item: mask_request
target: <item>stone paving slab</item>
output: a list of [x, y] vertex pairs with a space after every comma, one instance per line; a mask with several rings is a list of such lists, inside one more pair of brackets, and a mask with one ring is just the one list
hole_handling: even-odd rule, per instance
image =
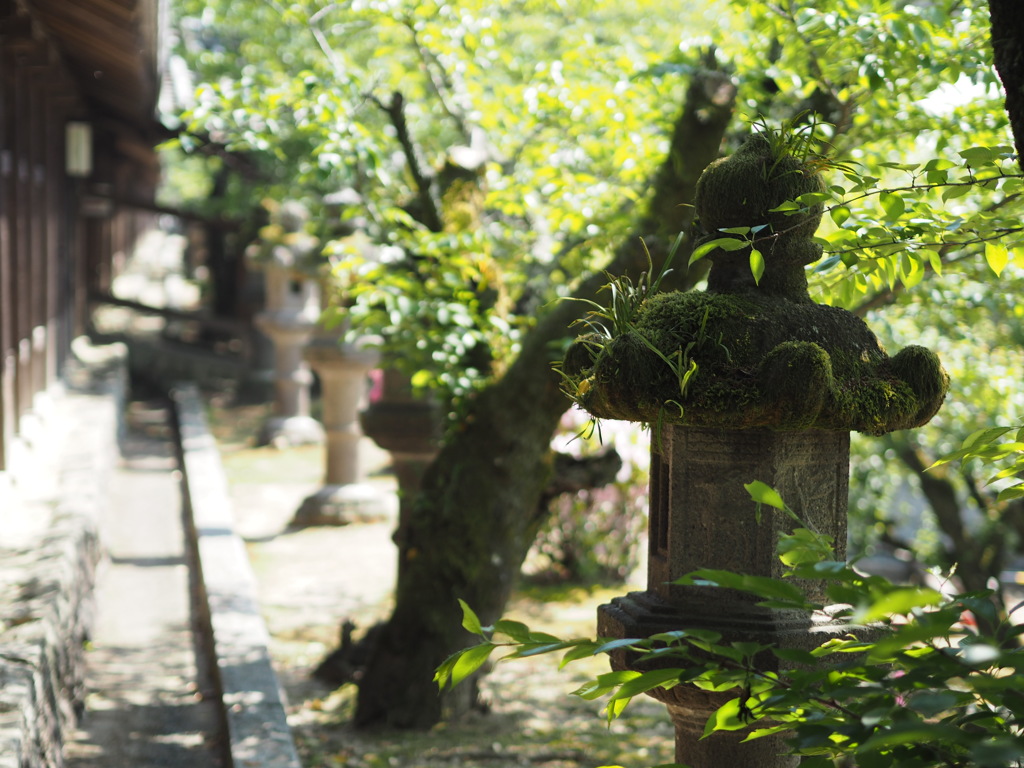
[[215, 690], [205, 675], [195, 629], [178, 465], [166, 404], [133, 402], [129, 408], [128, 429], [122, 444], [123, 460], [111, 479], [109, 503], [100, 511], [99, 524], [105, 555], [96, 590], [97, 616], [89, 649], [86, 655], [88, 696], [80, 727], [65, 751], [68, 768], [186, 768], [225, 768], [230, 765], [222, 749], [223, 739]]
[[208, 429], [197, 389], [191, 385], [178, 387], [172, 394], [176, 410], [184, 472], [204, 596], [208, 606], [214, 656], [228, 732], [232, 765], [253, 768], [299, 768], [300, 763], [286, 719], [286, 703], [269, 658], [269, 636], [259, 606], [256, 583], [242, 539], [236, 533], [232, 504], [216, 444]]

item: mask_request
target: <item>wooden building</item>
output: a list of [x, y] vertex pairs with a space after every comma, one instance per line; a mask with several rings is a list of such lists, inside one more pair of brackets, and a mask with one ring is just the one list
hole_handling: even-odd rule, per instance
[[39, 398], [59, 378], [73, 338], [86, 331], [89, 294], [107, 291], [113, 274], [138, 234], [150, 224], [159, 168], [153, 147], [167, 137], [155, 116], [161, 78], [161, 40], [164, 0], [0, 0], [0, 472], [7, 470], [23, 424]]

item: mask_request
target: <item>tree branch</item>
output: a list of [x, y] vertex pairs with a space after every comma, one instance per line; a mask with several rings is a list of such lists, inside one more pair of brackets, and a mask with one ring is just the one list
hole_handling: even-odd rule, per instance
[[950, 480], [944, 476], [944, 472], [926, 472], [928, 465], [919, 448], [907, 441], [893, 441], [897, 455], [904, 464], [918, 477], [922, 492], [930, 507], [939, 527], [951, 542], [947, 555], [948, 560], [947, 565], [952, 565], [957, 557], [951, 553], [968, 553], [974, 545], [972, 537], [964, 525], [960, 505], [955, 488]]
[[622, 465], [622, 459], [614, 449], [610, 449], [600, 454], [592, 456], [576, 457], [569, 454], [559, 453], [555, 455], [551, 478], [541, 497], [540, 506], [545, 515], [548, 503], [557, 496], [567, 493], [575, 493], [605, 486], [615, 481], [616, 476]]
[[404, 96], [399, 90], [392, 94], [391, 101], [387, 104], [373, 96], [374, 101], [388, 116], [396, 132], [397, 138], [405, 156], [421, 210], [415, 218], [434, 232], [443, 231], [443, 221], [441, 213], [441, 203], [437, 192], [435, 174], [427, 169], [409, 129], [404, 110]]
[[448, 95], [456, 92], [456, 88], [451, 75], [443, 66], [436, 56], [422, 44], [414, 22], [406, 18], [401, 21], [409, 32], [415, 49], [421, 61], [428, 81], [440, 103], [444, 112], [450, 117], [463, 139], [467, 144], [471, 142], [472, 132], [464, 112], [453, 105]]

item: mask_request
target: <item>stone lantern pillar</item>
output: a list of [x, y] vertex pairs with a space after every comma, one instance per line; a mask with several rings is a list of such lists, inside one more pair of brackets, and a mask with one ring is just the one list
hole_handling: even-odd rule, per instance
[[[913, 345], [890, 358], [861, 319], [841, 309], [815, 304], [809, 297], [804, 267], [821, 257], [821, 248], [811, 239], [823, 215], [820, 203], [788, 213], [776, 210], [782, 203], [825, 188], [813, 166], [792, 155], [781, 139], [756, 135], [735, 154], [708, 167], [697, 186], [696, 209], [709, 240], [730, 236], [723, 229], [747, 227], [753, 245], [739, 250], [712, 250], [707, 291], [652, 295], [637, 304], [629, 327], [610, 339], [593, 334], [581, 337], [568, 350], [563, 368], [570, 395], [594, 416], [659, 424], [652, 437], [648, 589], [618, 598], [598, 610], [598, 635], [614, 638], [639, 637], [673, 629], [704, 628], [721, 633], [724, 642], [743, 640], [793, 647], [815, 647], [831, 629], [827, 619], [758, 606], [748, 595], [713, 587], [676, 585], [670, 582], [699, 568], [727, 569], [753, 575], [778, 576], [781, 566], [775, 553], [778, 535], [791, 524], [783, 515], [764, 512], [760, 524], [744, 484], [757, 480], [773, 485], [808, 525], [834, 538], [839, 558], [845, 551], [850, 429], [877, 435], [926, 423], [940, 407], [949, 381], [934, 353]], [[718, 733], [701, 740], [707, 718], [736, 692], [715, 694], [682, 685], [651, 693], [667, 704], [676, 729], [676, 760], [693, 768], [790, 768], [800, 759], [785, 756], [781, 738], [769, 737], [743, 743], [746, 732]], [[627, 651], [612, 657], [613, 666], [624, 669], [636, 663]], [[763, 256], [764, 271], [755, 277], [751, 246]]]
[[376, 350], [366, 349], [350, 344], [340, 344], [338, 338], [316, 337], [305, 349], [304, 356], [319, 378], [321, 384], [322, 422], [326, 433], [325, 486], [303, 501], [294, 518], [295, 525], [337, 525], [386, 517], [386, 503], [380, 491], [362, 482], [359, 464], [359, 444], [363, 434], [359, 424], [359, 411], [365, 397], [367, 376], [370, 370], [377, 366], [380, 356]]
[[276, 222], [264, 228], [262, 241], [257, 257], [263, 271], [265, 286], [265, 309], [255, 317], [255, 325], [272, 341], [274, 352], [274, 408], [259, 436], [260, 444], [279, 443], [294, 445], [323, 442], [324, 436], [322, 426], [310, 416], [310, 392], [313, 376], [303, 357], [303, 348], [316, 330], [321, 310], [320, 297], [320, 283], [316, 276], [302, 269], [302, 264], [318, 246], [318, 240], [302, 231], [307, 215], [299, 204], [285, 203], [277, 211]]
[[394, 537], [396, 542], [402, 541], [411, 509], [420, 490], [424, 471], [437, 454], [441, 440], [441, 417], [438, 406], [432, 399], [415, 396], [407, 375], [393, 368], [385, 368], [381, 397], [370, 405], [359, 417], [364, 431], [378, 446], [390, 453], [399, 491], [399, 523]]

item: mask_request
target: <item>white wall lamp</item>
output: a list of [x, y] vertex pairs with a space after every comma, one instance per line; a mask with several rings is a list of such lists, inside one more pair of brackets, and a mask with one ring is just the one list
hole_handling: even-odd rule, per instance
[[79, 178], [87, 178], [93, 170], [93, 139], [92, 124], [85, 122], [74, 121], [66, 123], [66, 172], [68, 176]]

